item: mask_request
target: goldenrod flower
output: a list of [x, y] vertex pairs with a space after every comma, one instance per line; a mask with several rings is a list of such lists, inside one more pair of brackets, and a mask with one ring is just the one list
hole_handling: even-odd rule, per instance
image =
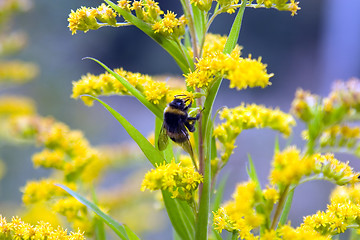
[[222, 78], [226, 78], [230, 80], [230, 87], [232, 88], [236, 87], [238, 90], [245, 89], [249, 87], [261, 87], [263, 88], [271, 84], [268, 80], [274, 75], [266, 73], [266, 65], [261, 62], [261, 57], [257, 60], [251, 59], [251, 55], [247, 58], [240, 57], [240, 48], [236, 48], [229, 54], [225, 54], [219, 51], [215, 52], [210, 52], [200, 58], [196, 64], [196, 69], [185, 76], [187, 85], [193, 88], [207, 88], [215, 79]]
[[[61, 188], [54, 184], [59, 183], [54, 180], [50, 179], [43, 179], [45, 180], [37, 181], [29, 181], [23, 189], [23, 202], [26, 204], [36, 203], [36, 202], [49, 200], [51, 198], [57, 196], [66, 196], [67, 194], [68, 193]], [[65, 184], [72, 189], [75, 189], [75, 186], [72, 184]]]
[[190, 0], [190, 3], [194, 4], [196, 6], [201, 10], [208, 12], [211, 8], [212, 4], [212, 0]]
[[299, 2], [295, 2], [295, 0], [256, 0], [257, 4], [251, 4], [250, 7], [258, 8], [261, 7], [270, 8], [274, 8], [280, 11], [290, 11], [292, 16], [296, 15], [298, 10], [302, 9], [298, 6], [299, 4]]
[[[68, 26], [74, 35], [78, 31], [82, 31], [86, 32], [89, 30], [95, 30], [99, 28], [104, 24], [112, 26], [116, 26], [117, 21], [116, 20], [116, 14], [113, 9], [103, 3], [97, 8], [92, 8], [82, 7], [74, 12], [72, 9], [68, 19], [69, 24]], [[102, 23], [98, 23], [97, 21], [98, 20]]]
[[[91, 95], [96, 97], [98, 96], [105, 95], [105, 96], [117, 94], [118, 95], [129, 95], [129, 93], [125, 87], [114, 77], [110, 73], [106, 72], [106, 73], [98, 75], [98, 76], [90, 74], [81, 77], [79, 81], [73, 83], [73, 92], [71, 97], [76, 99], [85, 94]], [[126, 71], [121, 68], [114, 69], [114, 71], [121, 76], [126, 80], [138, 90], [151, 102], [155, 104], [159, 104], [161, 103], [165, 104], [169, 88], [166, 83], [167, 82], [153, 80], [153, 78], [148, 75]], [[90, 98], [84, 97], [82, 99], [86, 105], [92, 106], [94, 100]]]
[[333, 154], [329, 154], [323, 155], [317, 154], [312, 157], [316, 160], [316, 165], [314, 171], [315, 173], [319, 173], [321, 172], [324, 178], [334, 182], [338, 185], [353, 184], [359, 182], [359, 177], [360, 173], [354, 172], [352, 168], [348, 165], [348, 162], [345, 163], [335, 159]]
[[61, 199], [56, 202], [53, 206], [53, 210], [58, 213], [59, 213], [64, 216], [70, 221], [71, 221], [80, 216], [83, 216], [87, 214], [87, 207], [80, 202], [76, 199], [72, 197], [68, 197], [68, 198]]
[[172, 38], [178, 38], [184, 34], [185, 32], [185, 26], [187, 22], [185, 16], [181, 16], [180, 18], [176, 18], [176, 14], [170, 11], [168, 11], [163, 17], [162, 19], [156, 22], [152, 25], [152, 29], [154, 30], [154, 33], [159, 33], [167, 37]]
[[5, 218], [0, 215], [0, 239], [23, 239], [42, 240], [46, 239], [69, 240], [84, 240], [84, 234], [80, 232], [70, 232], [68, 235], [67, 231], [59, 227], [57, 228], [52, 227], [49, 223], [44, 222], [40, 222], [34, 226], [24, 222], [18, 217], [13, 217], [11, 222], [7, 222]]
[[141, 190], [144, 191], [145, 189], [154, 190], [166, 190], [171, 193], [173, 198], [178, 198], [183, 200], [192, 201], [194, 193], [198, 186], [203, 180], [203, 178], [200, 174], [196, 172], [193, 166], [186, 167], [176, 163], [173, 160], [170, 164], [160, 164], [157, 168], [152, 170], [146, 174], [142, 183]]
[[19, 84], [27, 82], [33, 79], [38, 75], [39, 71], [37, 64], [18, 61], [13, 60], [15, 61], [6, 61], [8, 62], [1, 61], [0, 64], [0, 83], [14, 83]]
[[[15, 136], [22, 138], [36, 140], [39, 145], [45, 148], [42, 152], [38, 153], [33, 156], [33, 162], [36, 167], [42, 167], [51, 168], [63, 171], [65, 177], [74, 180], [80, 177], [87, 182], [95, 180], [104, 165], [101, 163], [100, 153], [90, 145], [90, 144], [80, 131], [71, 130], [65, 123], [56, 122], [51, 118], [43, 118], [36, 116], [33, 117], [19, 117], [12, 119], [11, 125]], [[97, 175], [93, 170], [89, 171], [95, 164], [97, 171]], [[93, 174], [91, 176], [84, 171], [88, 171]]]
[[222, 157], [223, 161], [226, 161], [231, 154], [233, 150], [236, 146], [234, 145], [236, 138], [242, 131], [246, 129], [257, 128], [270, 128], [278, 131], [282, 133], [286, 136], [290, 135], [292, 126], [295, 125], [295, 121], [291, 115], [284, 113], [278, 109], [272, 110], [274, 109], [267, 108], [253, 104], [245, 106], [244, 104], [239, 106], [231, 109], [225, 108], [219, 113], [220, 119], [224, 119], [226, 121], [216, 126], [213, 133], [216, 138], [221, 142], [224, 148], [224, 154]]
[[295, 229], [293, 228], [289, 225], [283, 225], [278, 229], [279, 234], [283, 240], [305, 240], [309, 239], [324, 240], [329, 240], [331, 239], [329, 235], [323, 235], [314, 230], [310, 228], [303, 227], [299, 227]]
[[270, 180], [273, 185], [278, 184], [283, 186], [287, 186], [291, 184], [295, 184], [299, 182], [302, 177], [310, 175], [315, 169], [315, 159], [311, 157], [302, 157], [299, 150], [294, 147], [290, 147], [281, 152], [275, 153], [275, 155], [272, 164], [273, 167], [270, 174]]
[[263, 190], [263, 194], [265, 199], [270, 201], [274, 204], [278, 202], [280, 195], [278, 190], [273, 187], [271, 187], [267, 186], [266, 189]]
[[[205, 37], [205, 40], [202, 52], [202, 56], [204, 57], [214, 52], [221, 52], [223, 51], [227, 40], [227, 36], [222, 36], [218, 34], [207, 33]], [[236, 45], [233, 52], [233, 53], [237, 53], [240, 57], [242, 46]], [[192, 56], [192, 49], [190, 49], [190, 53]]]
[[35, 103], [32, 99], [20, 96], [10, 95], [4, 95], [0, 97], [0, 118], [3, 117], [7, 117], [21, 115], [31, 115], [35, 113], [36, 111]]
[[237, 231], [241, 239], [255, 239], [255, 237], [251, 231], [258, 227], [262, 224], [264, 220], [264, 216], [261, 214], [256, 212], [255, 207], [256, 202], [255, 197], [255, 191], [256, 185], [254, 181], [249, 181], [238, 185], [236, 190], [233, 196], [233, 200], [229, 201], [222, 207], [218, 211], [214, 212], [214, 228], [219, 232], [226, 230], [230, 232]]

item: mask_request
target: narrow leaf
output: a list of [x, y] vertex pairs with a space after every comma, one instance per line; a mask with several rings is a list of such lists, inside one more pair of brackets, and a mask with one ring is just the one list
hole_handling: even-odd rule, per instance
[[192, 10], [196, 34], [197, 39], [196, 39], [200, 44], [203, 40], [202, 38], [206, 35], [204, 34], [205, 28], [205, 12], [201, 10], [196, 6], [192, 5]]
[[274, 149], [274, 153], [279, 153], [280, 151], [279, 143], [279, 139], [277, 135], [275, 139]]
[[225, 174], [227, 175], [223, 176], [216, 190], [216, 191], [213, 203], [212, 208], [213, 211], [217, 211], [220, 207], [222, 200], [223, 200], [223, 196], [226, 185], [228, 178], [229, 174]]
[[261, 186], [257, 175], [256, 170], [254, 165], [250, 154], [248, 154], [249, 166], [247, 168], [247, 172], [251, 180], [255, 182], [256, 184], [256, 191], [261, 192]]
[[246, 5], [247, 0], [243, 0], [240, 8], [234, 21], [226, 42], [223, 53], [230, 54], [236, 45], [238, 40], [241, 27], [242, 21], [243, 16]]
[[155, 166], [158, 164], [162, 163], [165, 161], [160, 151], [155, 148], [140, 132], [125, 119], [122, 115], [117, 112], [104, 102], [97, 98], [89, 95], [84, 95], [84, 96], [90, 97], [94, 99], [103, 105], [119, 122], [125, 129], [133, 140], [135, 141], [149, 161]]
[[140, 92], [132, 85], [125, 79], [121, 76], [113, 71], [104, 64], [98, 60], [90, 57], [87, 57], [83, 59], [90, 59], [96, 62], [102, 66], [104, 68], [122, 84], [126, 89], [144, 105], [152, 112], [153, 112], [155, 116], [162, 120], [163, 115], [162, 111], [159, 106], [156, 105], [148, 101], [144, 95]]
[[[184, 56], [180, 48], [175, 41], [166, 38], [160, 34], [155, 34], [150, 25], [141, 20], [129, 12], [121, 8], [113, 2], [109, 0], [103, 0], [108, 4], [117, 12], [128, 22], [134, 25], [150, 37], [165, 49], [174, 59], [178, 65], [184, 73], [188, 73], [190, 68], [193, 68], [193, 61], [186, 61], [191, 58], [189, 56]], [[187, 55], [189, 54], [186, 51], [185, 53]]]
[[123, 225], [128, 236], [128, 239], [131, 240], [140, 240], [140, 239], [128, 226], [124, 224], [125, 225]]
[[128, 237], [127, 232], [123, 225], [120, 224], [115, 220], [108, 215], [103, 212], [93, 203], [89, 201], [80, 195], [63, 185], [57, 184], [55, 184], [65, 190], [67, 192], [75, 198], [80, 202], [89, 208], [96, 214], [122, 239], [126, 240], [130, 240]]
[[179, 203], [179, 200], [171, 198], [170, 194], [166, 191], [162, 191], [163, 198], [167, 213], [174, 229], [179, 237], [183, 240], [192, 240], [193, 238], [194, 229], [189, 225], [189, 222], [187, 222], [187, 217], [185, 217], [184, 213], [182, 210], [182, 208]]

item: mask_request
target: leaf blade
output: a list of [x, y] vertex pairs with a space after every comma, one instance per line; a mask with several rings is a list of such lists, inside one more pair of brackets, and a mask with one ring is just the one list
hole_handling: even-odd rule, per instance
[[86, 95], [84, 96], [90, 97], [97, 101], [105, 107], [120, 123], [123, 126], [130, 136], [138, 145], [144, 154], [147, 158], [152, 164], [154, 166], [164, 162], [165, 160], [162, 155], [144, 136], [133, 126], [120, 114], [117, 112], [104, 102], [97, 98], [90, 95]]
[[77, 193], [73, 191], [69, 188], [65, 186], [60, 184], [56, 184], [56, 186], [60, 187], [84, 205], [89, 208], [100, 218], [123, 240], [130, 240], [127, 235], [126, 228], [125, 230], [124, 226], [119, 223], [108, 215], [103, 212], [93, 203], [89, 201]]

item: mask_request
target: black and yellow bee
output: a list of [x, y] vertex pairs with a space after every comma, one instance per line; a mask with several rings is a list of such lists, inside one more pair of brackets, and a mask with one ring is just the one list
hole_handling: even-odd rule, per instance
[[185, 151], [189, 153], [192, 159], [194, 159], [194, 155], [189, 139], [189, 135], [188, 131], [193, 132], [195, 131], [195, 126], [196, 121], [200, 119], [200, 113], [195, 117], [188, 117], [188, 111], [191, 107], [192, 103], [189, 97], [179, 98], [186, 95], [176, 95], [173, 101], [168, 104], [164, 111], [164, 120], [163, 125], [160, 132], [158, 140], [158, 147], [161, 151], [165, 149], [168, 143], [168, 136], [173, 141], [181, 146]]

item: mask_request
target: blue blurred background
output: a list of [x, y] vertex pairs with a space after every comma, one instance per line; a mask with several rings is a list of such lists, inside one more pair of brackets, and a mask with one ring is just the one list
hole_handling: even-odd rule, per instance
[[[15, 26], [26, 31], [29, 36], [29, 47], [15, 57], [40, 64], [41, 74], [36, 80], [22, 87], [10, 89], [6, 92], [23, 94], [34, 98], [37, 104], [39, 113], [44, 116], [53, 116], [60, 121], [67, 123], [71, 128], [82, 130], [93, 145], [122, 142], [129, 140], [128, 135], [112, 116], [97, 104], [90, 108], [86, 107], [82, 102], [70, 99], [72, 83], [88, 72], [95, 74], [104, 72], [100, 66], [89, 60], [80, 60], [87, 56], [97, 58], [112, 68], [121, 67], [130, 71], [154, 75], [164, 74], [181, 75], [180, 70], [170, 56], [152, 40], [134, 27], [106, 28], [72, 35], [67, 26], [67, 18], [71, 9], [76, 9], [82, 6], [97, 7], [102, 1], [57, 0], [59, 1], [36, 0], [31, 11], [17, 16]], [[239, 41], [243, 48], [243, 55], [251, 53], [254, 58], [262, 56], [263, 62], [268, 64], [268, 71], [276, 74], [271, 80], [273, 84], [265, 89], [250, 89], [243, 91], [230, 90], [225, 80], [216, 101], [215, 109], [224, 106], [234, 107], [242, 102], [262, 104], [274, 107], [278, 106], [284, 111], [288, 112], [296, 89], [300, 87], [321, 95], [327, 95], [331, 88], [332, 82], [338, 79], [346, 80], [351, 77], [360, 77], [360, 69], [360, 0], [300, 1], [301, 10], [292, 18], [289, 12], [282, 12], [272, 9], [246, 9]], [[264, 188], [267, 182], [276, 134], [269, 130], [253, 130], [244, 132], [239, 136], [234, 154], [224, 172], [231, 173], [225, 199], [229, 199], [237, 183], [247, 179], [245, 168], [247, 160], [247, 153], [251, 155]], [[35, 179], [47, 174], [42, 170], [33, 170], [30, 157], [37, 150], [29, 146], [20, 150], [14, 145], [0, 148], [2, 158], [6, 161], [8, 171], [5, 177], [0, 183], [0, 202], [21, 203], [20, 187], [25, 185], [26, 179]], [[302, 216], [314, 213], [319, 209], [324, 209], [333, 185], [325, 182], [312, 182], [300, 186], [295, 192], [294, 203], [289, 217], [295, 226], [302, 221]], [[110, 97], [104, 99], [124, 116], [146, 136], [152, 131], [154, 120], [153, 115], [132, 97]], [[235, 15], [222, 14], [217, 18], [210, 29], [211, 33], [228, 34]], [[159, 4], [163, 10], [171, 10], [181, 15], [181, 7], [179, 2], [162, 0]], [[303, 146], [300, 134], [304, 127], [299, 122], [290, 140], [299, 146]], [[346, 155], [338, 155], [341, 160], [350, 160], [355, 170], [360, 171], [359, 160]], [[289, 140], [280, 138], [281, 147], [285, 146]], [[0, 208], [0, 213], [7, 210]]]

